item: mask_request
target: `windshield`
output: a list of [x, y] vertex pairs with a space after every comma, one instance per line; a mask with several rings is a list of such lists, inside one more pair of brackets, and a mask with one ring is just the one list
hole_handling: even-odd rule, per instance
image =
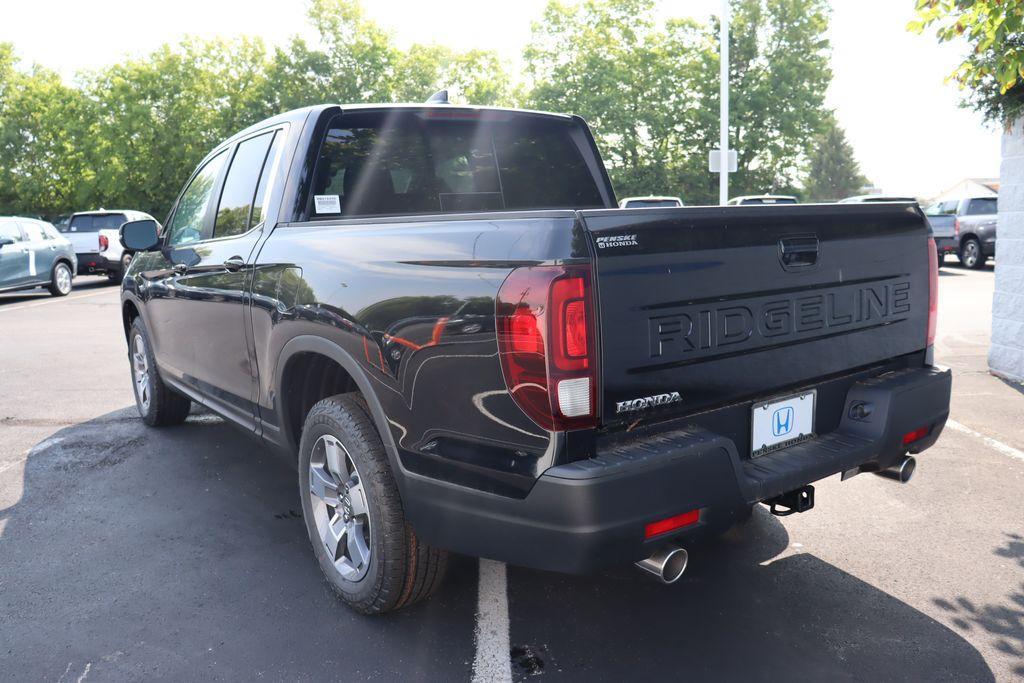
[[84, 214], [72, 216], [69, 226], [69, 232], [96, 232], [106, 229], [118, 229], [126, 221], [124, 214], [116, 213], [110, 214]]

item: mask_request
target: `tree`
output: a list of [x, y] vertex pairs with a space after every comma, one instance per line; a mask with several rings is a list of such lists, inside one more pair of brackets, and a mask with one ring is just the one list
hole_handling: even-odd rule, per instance
[[40, 214], [58, 213], [84, 196], [83, 178], [89, 178], [92, 172], [88, 157], [88, 147], [79, 143], [89, 136], [93, 104], [76, 89], [65, 85], [55, 72], [37, 66], [26, 72], [18, 71], [11, 49], [0, 46], [0, 183], [0, 211], [5, 213]]
[[971, 90], [965, 103], [981, 112], [991, 121], [1009, 121], [1024, 115], [1024, 3], [1019, 0], [916, 0], [917, 19], [908, 24], [908, 30], [920, 33], [929, 28], [933, 29], [941, 42], [964, 40], [973, 48], [950, 76], [963, 88]]
[[[717, 18], [705, 26], [690, 20], [655, 21], [653, 0], [586, 0], [574, 6], [552, 1], [535, 27], [525, 56], [533, 86], [529, 98], [531, 106], [582, 114], [593, 126], [619, 194], [682, 194], [688, 202], [713, 202], [717, 196], [717, 178], [707, 171], [708, 152], [718, 147], [719, 69]], [[792, 190], [805, 165], [812, 137], [822, 130], [828, 113], [824, 107], [824, 94], [832, 77], [828, 64], [828, 13], [824, 0], [732, 0], [733, 24], [730, 38], [731, 144], [739, 151], [739, 170], [730, 180], [736, 193]]]
[[845, 133], [833, 117], [827, 123], [825, 130], [814, 138], [803, 193], [806, 200], [813, 201], [833, 201], [855, 194], [870, 182], [862, 175], [851, 146], [847, 141]]
[[95, 138], [86, 145], [92, 160], [90, 204], [143, 210], [162, 218], [196, 165], [215, 144], [269, 115], [264, 96], [266, 52], [261, 40], [242, 38], [234, 40], [186, 41], [178, 47], [163, 46], [147, 57], [119, 63], [87, 77], [86, 89], [96, 106]]

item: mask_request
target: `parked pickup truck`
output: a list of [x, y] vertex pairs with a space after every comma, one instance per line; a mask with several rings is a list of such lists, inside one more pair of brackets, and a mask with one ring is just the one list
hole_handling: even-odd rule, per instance
[[998, 206], [998, 197], [975, 197], [949, 200], [936, 203], [928, 207], [925, 212], [936, 241], [940, 263], [946, 253], [955, 253], [964, 267], [976, 269], [984, 267], [986, 259], [995, 255]]
[[150, 215], [139, 211], [121, 210], [110, 211], [102, 209], [98, 211], [87, 211], [73, 214], [62, 232], [73, 243], [78, 261], [78, 274], [105, 274], [111, 281], [120, 282], [131, 258], [131, 253], [123, 250], [119, 240], [119, 228], [125, 222], [131, 220], [153, 220]]
[[429, 595], [442, 580], [448, 550], [548, 570], [583, 572], [634, 562], [669, 583], [683, 573], [691, 540], [723, 533], [763, 502], [777, 515], [805, 511], [813, 506], [812, 481], [873, 471], [906, 481], [918, 454], [935, 443], [949, 414], [950, 372], [933, 364], [937, 281], [935, 249], [917, 204], [813, 205], [619, 209], [590, 130], [578, 116], [441, 105], [316, 106], [266, 120], [223, 142], [203, 160], [179, 197], [162, 232], [152, 220], [124, 224], [122, 243], [136, 253], [122, 286], [123, 320], [138, 410], [149, 426], [180, 424], [197, 401], [297, 459], [303, 518], [318, 562], [333, 589], [357, 611], [386, 612]]

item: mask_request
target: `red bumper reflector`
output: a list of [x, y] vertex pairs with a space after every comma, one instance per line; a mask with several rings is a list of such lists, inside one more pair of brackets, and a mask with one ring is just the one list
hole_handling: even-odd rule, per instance
[[929, 432], [929, 428], [926, 426], [904, 434], [902, 441], [903, 445], [907, 445], [917, 441], [927, 436]]
[[700, 513], [699, 509], [647, 524], [645, 528], [645, 538], [649, 538], [681, 528], [695, 524], [699, 521]]

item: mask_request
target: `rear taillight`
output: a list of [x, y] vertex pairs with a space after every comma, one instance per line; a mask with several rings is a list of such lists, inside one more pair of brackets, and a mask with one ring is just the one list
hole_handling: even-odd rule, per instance
[[959, 238], [960, 232], [960, 228], [961, 228], [959, 219], [958, 218], [954, 218], [954, 235]]
[[109, 247], [109, 241], [107, 236], [100, 234], [98, 240], [99, 238], [99, 251], [106, 251]]
[[927, 330], [926, 341], [926, 346], [932, 346], [935, 342], [937, 326], [938, 286], [938, 260], [936, 244], [934, 238], [929, 238], [927, 248], [928, 252], [929, 274], [929, 304]]
[[499, 291], [496, 303], [496, 326], [501, 365], [510, 394], [523, 411], [545, 430], [558, 431], [593, 427], [596, 423], [596, 355], [590, 266], [539, 266], [515, 269], [506, 279]]

